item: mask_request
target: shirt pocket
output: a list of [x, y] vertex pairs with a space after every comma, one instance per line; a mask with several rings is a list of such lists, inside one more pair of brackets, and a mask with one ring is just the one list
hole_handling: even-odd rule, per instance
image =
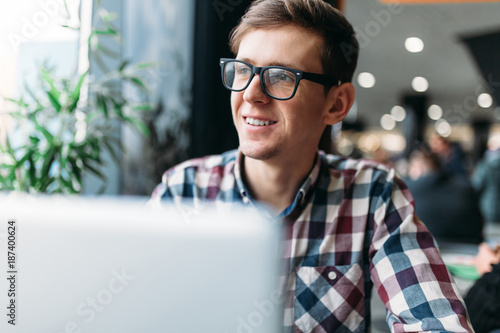
[[364, 320], [365, 311], [364, 306], [364, 283], [362, 267], [357, 263], [352, 265], [340, 266], [320, 266], [312, 267], [304, 266], [296, 268], [295, 282], [294, 322], [296, 327], [302, 332], [315, 332], [316, 327], [320, 332], [341, 330], [358, 331]]

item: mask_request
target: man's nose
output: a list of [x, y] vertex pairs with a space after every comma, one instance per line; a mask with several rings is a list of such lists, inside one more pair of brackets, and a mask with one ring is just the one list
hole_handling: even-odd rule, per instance
[[249, 103], [254, 103], [259, 102], [266, 103], [270, 101], [271, 99], [263, 90], [260, 77], [258, 74], [255, 74], [251, 81], [249, 85], [244, 92], [243, 99]]

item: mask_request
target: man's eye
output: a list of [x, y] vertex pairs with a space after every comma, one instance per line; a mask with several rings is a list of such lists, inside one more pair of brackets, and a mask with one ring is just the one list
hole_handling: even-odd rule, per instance
[[294, 82], [295, 80], [294, 75], [291, 73], [287, 71], [278, 71], [280, 72], [276, 72], [271, 75], [271, 78], [273, 82], [278, 82], [287, 83]]
[[280, 80], [283, 81], [293, 81], [293, 75], [289, 75], [291, 74], [284, 72], [280, 74]]
[[246, 67], [241, 67], [237, 69], [237, 74], [242, 75], [249, 75], [251, 72], [250, 68]]

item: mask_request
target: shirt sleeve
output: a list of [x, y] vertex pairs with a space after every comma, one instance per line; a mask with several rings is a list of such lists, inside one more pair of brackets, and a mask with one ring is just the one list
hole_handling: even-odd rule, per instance
[[175, 199], [175, 195], [172, 193], [171, 188], [168, 181], [172, 170], [167, 170], [162, 176], [162, 181], [154, 189], [148, 202], [148, 206], [154, 209], [160, 210], [164, 207], [174, 204]]
[[386, 180], [380, 187], [380, 195], [375, 203], [376, 207], [373, 218], [373, 235], [370, 251], [371, 263], [370, 267], [373, 283], [381, 299], [388, 309], [387, 322], [392, 332], [420, 332], [424, 331], [439, 332], [473, 332], [468, 316], [464, 302], [456, 286], [439, 253], [435, 241], [425, 226], [415, 215], [413, 199], [405, 184], [390, 171]]

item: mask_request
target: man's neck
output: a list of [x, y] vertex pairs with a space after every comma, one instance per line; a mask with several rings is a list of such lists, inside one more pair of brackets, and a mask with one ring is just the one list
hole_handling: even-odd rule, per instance
[[316, 152], [314, 152], [307, 157], [301, 156], [291, 161], [280, 161], [258, 160], [247, 157], [243, 159], [243, 177], [248, 188], [254, 198], [259, 201], [264, 202], [274, 207], [280, 212], [290, 205], [293, 201], [297, 192], [314, 165]]

